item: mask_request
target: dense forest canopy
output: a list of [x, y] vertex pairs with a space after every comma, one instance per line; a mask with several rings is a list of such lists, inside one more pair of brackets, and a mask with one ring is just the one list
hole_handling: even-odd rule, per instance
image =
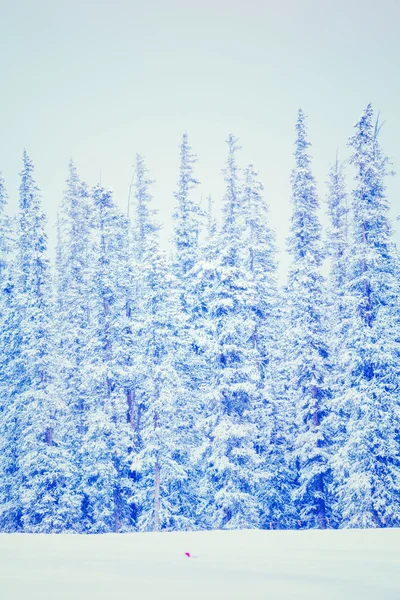
[[196, 157], [183, 134], [175, 199], [173, 249], [171, 255], [160, 248], [160, 225], [153, 205], [152, 178], [141, 155], [137, 156], [128, 217], [117, 207], [111, 191], [99, 185], [89, 188], [72, 161], [57, 221], [57, 248], [53, 270], [48, 259], [44, 214], [31, 158], [24, 151], [18, 218], [8, 217], [6, 185], [0, 177], [0, 470], [0, 530], [4, 532], [83, 533], [202, 529], [383, 527], [400, 525], [400, 390], [399, 256], [392, 235], [385, 181], [391, 166], [381, 147], [377, 120], [368, 104], [349, 139], [351, 186], [347, 189], [345, 166], [336, 159], [330, 170], [326, 206], [330, 224], [324, 236], [320, 220], [321, 203], [313, 174], [304, 112], [298, 111], [292, 176], [292, 214], [288, 249], [290, 264], [286, 285], [278, 286], [276, 239], [270, 225], [267, 201], [255, 165], [241, 166], [239, 141], [231, 134], [228, 138], [222, 218], [217, 220], [210, 197], [206, 209], [196, 201]]

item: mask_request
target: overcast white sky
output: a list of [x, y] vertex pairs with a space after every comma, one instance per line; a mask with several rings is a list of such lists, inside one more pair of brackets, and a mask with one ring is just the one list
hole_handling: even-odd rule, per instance
[[[218, 203], [224, 191], [221, 172], [226, 156], [225, 138], [231, 132], [238, 136], [243, 147], [239, 159], [244, 166], [251, 161], [259, 169], [271, 208], [271, 223], [277, 231], [279, 245], [284, 248], [290, 210], [290, 178], [296, 113], [301, 106], [308, 116], [314, 168], [322, 200], [324, 196], [326, 175], [338, 147], [343, 157], [348, 155], [346, 143], [353, 126], [369, 100], [386, 123], [382, 131], [382, 144], [398, 169], [400, 163], [399, 72], [400, 42], [399, 29], [400, 7], [398, 0], [245, 0], [56, 0], [0, 0], [0, 167], [7, 181], [12, 207], [16, 207], [22, 151], [25, 146], [36, 164], [36, 176], [49, 218], [49, 235], [53, 241], [55, 216], [66, 178], [68, 160], [72, 155], [83, 178], [91, 184], [98, 182], [100, 170], [103, 184], [115, 189], [117, 201], [125, 208], [135, 152], [143, 153], [157, 183], [154, 187], [157, 204], [167, 228], [174, 203], [181, 134], [186, 130], [199, 159], [197, 174], [203, 184], [199, 194], [212, 194]], [[400, 214], [399, 178], [392, 178], [388, 187], [395, 215]]]

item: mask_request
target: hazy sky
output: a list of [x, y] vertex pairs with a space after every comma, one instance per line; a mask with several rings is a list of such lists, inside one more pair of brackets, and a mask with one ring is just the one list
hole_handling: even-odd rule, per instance
[[[238, 158], [243, 166], [252, 161], [259, 171], [271, 209], [271, 223], [277, 231], [280, 247], [284, 247], [290, 211], [290, 173], [293, 163], [294, 124], [299, 106], [307, 113], [314, 168], [322, 200], [325, 194], [325, 179], [338, 147], [343, 157], [348, 156], [346, 142], [358, 117], [370, 100], [385, 122], [381, 136], [384, 149], [400, 172], [400, 86], [399, 77], [400, 39], [399, 32], [400, 2], [396, 0], [195, 0], [148, 1], [142, 0], [0, 0], [0, 165], [15, 208], [22, 151], [26, 147], [36, 166], [36, 176], [49, 218], [49, 235], [54, 240], [54, 221], [67, 173], [67, 162], [72, 155], [83, 178], [93, 185], [101, 172], [102, 183], [115, 189], [117, 201], [125, 208], [135, 153], [142, 153], [157, 182], [154, 191], [163, 221], [167, 224], [174, 205], [181, 135], [186, 129], [199, 161], [196, 173], [202, 182], [203, 199], [210, 192], [218, 203], [224, 190], [221, 172], [226, 155], [225, 139], [230, 131], [239, 137], [243, 148]], [[400, 186], [398, 178], [391, 178], [388, 187], [395, 215], [400, 214]]]

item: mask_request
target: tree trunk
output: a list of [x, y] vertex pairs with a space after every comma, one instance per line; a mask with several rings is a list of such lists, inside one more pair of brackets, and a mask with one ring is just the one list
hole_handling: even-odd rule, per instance
[[[317, 480], [315, 488], [319, 493], [321, 497], [319, 497], [317, 502], [318, 508], [318, 512], [317, 517], [320, 530], [326, 528], [326, 510], [324, 496], [324, 478], [322, 473], [317, 476]], [[317, 386], [312, 386], [312, 394], [315, 401], [313, 417], [313, 424], [316, 428], [320, 426], [320, 418], [318, 398], [318, 390]], [[320, 446], [319, 442], [317, 446]]]
[[115, 522], [114, 528], [115, 532], [119, 532], [122, 523], [121, 518], [121, 499], [119, 489], [115, 489], [114, 492], [114, 524]]
[[46, 438], [46, 443], [48, 446], [52, 446], [53, 444], [53, 431], [51, 427], [47, 427], [45, 436]]
[[135, 429], [135, 425], [134, 421], [135, 417], [134, 404], [134, 393], [131, 389], [127, 391], [127, 402], [128, 408], [127, 417], [127, 421], [130, 425], [133, 431]]
[[155, 467], [155, 494], [154, 517], [154, 531], [160, 531], [160, 466], [157, 457]]

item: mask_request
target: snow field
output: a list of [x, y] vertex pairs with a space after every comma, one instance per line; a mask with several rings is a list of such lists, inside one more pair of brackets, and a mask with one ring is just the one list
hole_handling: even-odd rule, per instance
[[[122, 599], [149, 600], [285, 600], [293, 599], [320, 600], [400, 600], [400, 529], [375, 530], [314, 531], [263, 531], [255, 530], [231, 531], [85, 535], [56, 535], [0, 534], [0, 600], [116, 600]], [[189, 552], [197, 558], [187, 558], [184, 552]]]

